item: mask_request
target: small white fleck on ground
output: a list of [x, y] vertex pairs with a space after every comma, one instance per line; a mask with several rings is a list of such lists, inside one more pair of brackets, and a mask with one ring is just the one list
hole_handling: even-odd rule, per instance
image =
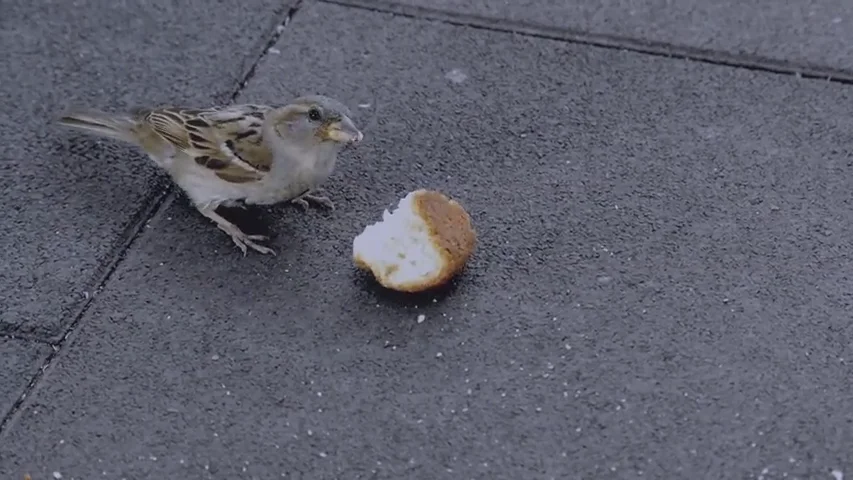
[[842, 480], [844, 479], [844, 475], [843, 472], [837, 469], [833, 469], [831, 473], [835, 479], [836, 480]]
[[417, 318], [417, 323], [422, 323], [424, 322], [426, 317], [425, 316], [424, 314], [419, 314]]
[[445, 78], [449, 80], [454, 83], [459, 84], [463, 83], [469, 77], [465, 73], [458, 69], [453, 69], [445, 74]]

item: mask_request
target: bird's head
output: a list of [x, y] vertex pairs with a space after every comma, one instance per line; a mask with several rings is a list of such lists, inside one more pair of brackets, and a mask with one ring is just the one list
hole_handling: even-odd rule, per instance
[[351, 112], [347, 107], [337, 100], [319, 95], [298, 97], [288, 105], [276, 109], [271, 112], [267, 119], [270, 125], [279, 137], [286, 142], [306, 147], [310, 147], [325, 144], [341, 148], [347, 145], [360, 142], [363, 136], [351, 119]]

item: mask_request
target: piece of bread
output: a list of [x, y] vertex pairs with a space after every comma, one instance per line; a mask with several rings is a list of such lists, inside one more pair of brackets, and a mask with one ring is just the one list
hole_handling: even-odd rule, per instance
[[470, 217], [461, 205], [436, 191], [421, 189], [409, 193], [400, 201], [394, 212], [384, 211], [382, 220], [366, 227], [353, 241], [353, 259], [356, 266], [372, 273], [379, 283], [387, 288], [404, 292], [418, 292], [442, 285], [461, 272], [474, 251], [477, 241]]

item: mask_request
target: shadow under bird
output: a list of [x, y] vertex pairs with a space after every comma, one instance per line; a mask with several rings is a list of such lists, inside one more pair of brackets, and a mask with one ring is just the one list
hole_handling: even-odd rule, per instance
[[330, 199], [315, 193], [332, 173], [340, 151], [348, 145], [360, 142], [364, 137], [351, 119], [351, 111], [338, 100], [319, 95], [298, 97], [285, 106], [245, 104], [197, 109], [170, 107], [144, 108], [124, 114], [112, 114], [99, 111], [81, 111], [69, 113], [59, 119], [60, 124], [135, 145], [143, 150], [185, 192], [199, 212], [228, 234], [245, 256], [248, 247], [264, 254], [275, 254], [273, 250], [256, 242], [268, 239], [261, 235], [248, 235], [216, 212], [218, 206], [269, 205], [290, 200], [307, 210], [309, 201], [333, 209], [334, 205]]

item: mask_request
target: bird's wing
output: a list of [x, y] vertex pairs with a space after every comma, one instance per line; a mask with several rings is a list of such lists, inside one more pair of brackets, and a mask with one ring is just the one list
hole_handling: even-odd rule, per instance
[[244, 183], [260, 180], [271, 167], [272, 153], [262, 141], [262, 128], [264, 115], [271, 107], [247, 104], [203, 109], [190, 109], [171, 107], [161, 107], [137, 112], [141, 119], [158, 135], [192, 158], [198, 164], [213, 171], [219, 178], [234, 183]]

